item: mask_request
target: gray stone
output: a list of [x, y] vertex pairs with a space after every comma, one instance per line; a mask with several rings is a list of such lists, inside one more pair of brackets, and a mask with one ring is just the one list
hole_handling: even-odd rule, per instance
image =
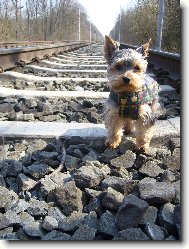
[[4, 214], [0, 214], [0, 229], [3, 229], [7, 227], [16, 225], [21, 223], [20, 217], [15, 213], [17, 212], [11, 211], [10, 210], [8, 211]]
[[7, 113], [13, 111], [13, 108], [11, 104], [9, 103], [1, 103], [0, 106], [0, 112], [3, 113]]
[[13, 231], [13, 227], [6, 227], [8, 228], [1, 229], [0, 232], [0, 236], [12, 233]]
[[165, 170], [160, 178], [160, 181], [165, 182], [171, 182], [175, 181], [175, 176], [172, 171], [171, 171], [167, 169], [168, 170]]
[[87, 188], [85, 188], [85, 192], [88, 194], [89, 194], [90, 197], [95, 197], [99, 196], [102, 192], [103, 191], [98, 191], [93, 189]]
[[54, 140], [46, 145], [45, 150], [45, 151], [52, 152], [59, 152], [57, 153], [61, 152], [63, 144], [62, 143], [60, 140], [55, 140], [57, 139]]
[[113, 176], [109, 176], [103, 180], [100, 185], [102, 190], [106, 190], [109, 187], [111, 187], [117, 191], [122, 193], [122, 194], [126, 195], [132, 191], [137, 184], [138, 181], [125, 179], [120, 177]]
[[35, 221], [33, 216], [32, 216], [26, 212], [22, 212], [17, 215], [20, 217], [22, 227], [23, 226], [29, 224], [27, 223], [34, 222]]
[[43, 177], [40, 182], [41, 184], [40, 192], [43, 197], [45, 197], [52, 191], [57, 187], [57, 184], [52, 181], [50, 176], [48, 175], [46, 175], [44, 179]]
[[117, 211], [118, 210], [120, 206], [123, 201], [124, 197], [124, 195], [110, 187], [109, 186], [105, 192], [104, 190], [102, 197], [101, 196], [101, 200], [103, 207], [104, 207], [109, 210]]
[[20, 153], [24, 151], [26, 151], [27, 147], [27, 145], [22, 143], [15, 143], [14, 146], [15, 151], [20, 152]]
[[63, 144], [67, 147], [70, 145], [74, 145], [85, 144], [85, 141], [82, 137], [78, 136], [73, 136], [68, 138], [64, 141], [66, 142]]
[[147, 223], [156, 223], [157, 219], [158, 210], [157, 208], [153, 206], [149, 206], [149, 207], [143, 215], [141, 220], [140, 223], [141, 224], [143, 225]]
[[148, 238], [145, 233], [139, 228], [129, 228], [131, 229], [126, 229], [119, 232], [115, 235], [114, 240], [123, 240], [134, 241], [145, 240], [149, 240], [149, 236]]
[[83, 158], [83, 153], [78, 149], [74, 149], [73, 154], [73, 156], [79, 158]]
[[173, 156], [180, 158], [181, 157], [180, 152], [181, 152], [180, 148], [175, 148], [173, 152], [172, 153]]
[[146, 176], [152, 177], [154, 178], [158, 176], [164, 172], [164, 170], [163, 170], [158, 166], [156, 162], [152, 161], [147, 161], [139, 170], [140, 173]]
[[44, 233], [41, 227], [41, 223], [37, 221], [29, 221], [31, 222], [26, 222], [23, 226], [23, 231], [28, 235], [31, 237], [35, 237], [35, 238], [39, 239], [44, 236]]
[[50, 176], [50, 178], [57, 186], [61, 186], [65, 183], [73, 179], [72, 178], [72, 177], [69, 172], [64, 173], [58, 172]]
[[48, 212], [48, 216], [55, 218], [58, 222], [64, 221], [66, 217], [61, 211], [58, 207], [53, 207], [49, 208]]
[[9, 161], [9, 166], [7, 174], [7, 176], [11, 176], [16, 177], [22, 172], [22, 163], [18, 161], [12, 160]]
[[136, 158], [136, 154], [129, 150], [127, 151], [126, 152], [126, 153], [118, 157], [111, 160], [111, 164], [113, 167], [117, 167], [118, 168], [123, 167], [127, 169], [127, 168], [131, 168], [134, 164]]
[[140, 183], [153, 183], [157, 182], [156, 179], [149, 177], [144, 177], [141, 181], [140, 179]]
[[54, 218], [51, 216], [45, 216], [45, 218], [42, 225], [43, 228], [49, 231], [51, 231], [57, 228], [58, 228], [58, 221]]
[[101, 216], [104, 211], [104, 209], [102, 205], [101, 200], [99, 197], [94, 197], [90, 199], [89, 204], [85, 206], [84, 210], [89, 213], [89, 212], [94, 211], [96, 212], [98, 216]]
[[106, 149], [99, 157], [100, 162], [106, 163], [110, 163], [112, 159], [117, 157], [118, 155], [118, 150], [116, 149], [114, 150], [110, 149]]
[[23, 121], [34, 121], [35, 119], [33, 114], [31, 113], [29, 114], [23, 114], [22, 117]]
[[37, 162], [33, 163], [30, 167], [29, 165], [25, 171], [25, 173], [29, 173], [30, 175], [36, 179], [42, 178], [43, 177], [47, 174], [51, 173], [54, 170], [49, 166], [44, 163]]
[[11, 233], [13, 234], [6, 234], [2, 236], [0, 236], [0, 239], [9, 240], [19, 240], [17, 236], [16, 237], [16, 233]]
[[91, 151], [86, 155], [82, 158], [83, 163], [84, 162], [88, 162], [88, 161], [92, 162], [97, 160], [98, 158], [97, 154], [93, 151]]
[[89, 188], [97, 186], [100, 182], [104, 179], [105, 175], [103, 170], [98, 168], [98, 167], [91, 165], [87, 166], [82, 166], [81, 168], [77, 169], [73, 175], [74, 179], [76, 183], [76, 186], [82, 189], [83, 188]]
[[174, 235], [176, 228], [174, 221], [174, 211], [175, 205], [174, 205], [170, 203], [167, 203], [163, 205], [160, 209], [158, 216], [159, 224], [166, 229], [169, 233]]
[[18, 194], [19, 193], [18, 188], [18, 186], [15, 179], [16, 178], [8, 177], [6, 179], [7, 186], [8, 185], [10, 190], [12, 190], [16, 193]]
[[18, 229], [17, 233], [16, 231], [16, 236], [21, 240], [26, 241], [30, 240], [29, 236], [24, 232], [23, 228], [19, 228], [21, 229]]
[[180, 190], [180, 186], [181, 188], [180, 184], [181, 186], [180, 181], [181, 180], [174, 182], [172, 183], [175, 189], [175, 195], [174, 204], [179, 204], [180, 202], [180, 195], [181, 197]]
[[22, 199], [19, 199], [18, 202], [15, 203], [11, 205], [8, 205], [5, 209], [6, 211], [10, 210], [11, 211], [15, 211], [17, 214], [26, 210], [27, 210], [27, 209], [30, 205], [29, 203]]
[[38, 160], [48, 160], [46, 161], [52, 160], [56, 160], [58, 156], [58, 154], [59, 153], [55, 152], [40, 151], [36, 152], [33, 156], [32, 154], [32, 159], [40, 161]]
[[71, 215], [64, 220], [59, 222], [59, 230], [64, 231], [75, 231], [79, 226], [83, 224], [87, 215], [86, 213], [76, 212], [78, 211], [73, 211]]
[[17, 182], [18, 186], [20, 190], [25, 191], [30, 190], [36, 186], [37, 182], [25, 175], [21, 173], [18, 175]]
[[150, 204], [159, 204], [168, 202], [174, 199], [175, 195], [175, 191], [174, 187], [171, 183], [161, 182], [156, 182], [154, 183], [148, 182], [146, 183], [140, 183], [138, 184], [140, 196], [140, 198], [146, 201]]
[[153, 240], [163, 240], [164, 238], [164, 233], [161, 228], [161, 227], [156, 225], [152, 223], [147, 223], [145, 226], [145, 232], [150, 239]]
[[180, 170], [180, 157], [172, 155], [173, 156], [169, 156], [164, 159], [163, 158], [163, 162], [165, 166], [165, 168], [173, 171], [178, 170]]
[[85, 241], [94, 240], [96, 232], [96, 229], [95, 229], [91, 227], [89, 227], [85, 225], [81, 225], [74, 233], [74, 234], [71, 239], [72, 240], [83, 241], [83, 240]]
[[92, 228], [97, 229], [98, 225], [98, 221], [96, 212], [95, 211], [91, 211], [86, 218], [84, 222], [84, 226], [85, 225]]
[[6, 187], [6, 183], [4, 179], [3, 175], [0, 174], [0, 186], [2, 187]]
[[142, 217], [147, 210], [149, 206], [147, 202], [142, 200], [135, 196], [130, 194], [131, 195], [126, 196], [123, 201], [116, 215], [116, 223], [117, 227], [121, 230], [133, 227], [137, 227], [139, 225], [142, 218]]
[[72, 181], [65, 183], [63, 186], [59, 187], [57, 187], [54, 191], [55, 198], [57, 203], [61, 208], [63, 212], [66, 216], [71, 214], [74, 211], [81, 211], [83, 207], [82, 204], [82, 191], [78, 188], [76, 186], [74, 181]]
[[175, 241], [176, 240], [172, 235], [170, 236], [163, 240], [170, 241]]
[[180, 235], [181, 226], [180, 228], [181, 224], [180, 226], [181, 220], [181, 214], [180, 205], [177, 205], [176, 207], [175, 205], [173, 217], [175, 225], [176, 225], [177, 230], [179, 237]]
[[18, 200], [18, 195], [14, 192], [12, 190], [10, 191], [4, 187], [1, 187], [0, 190], [0, 208], [4, 208], [8, 205], [10, 205], [16, 203]]
[[30, 206], [28, 207], [27, 212], [31, 215], [35, 217], [45, 216], [47, 214], [49, 206], [45, 201], [40, 201], [35, 199], [31, 199], [30, 203], [29, 201]]
[[71, 172], [72, 172], [78, 168], [79, 168], [79, 161], [81, 160], [75, 157], [69, 156], [71, 155], [66, 155], [65, 162], [65, 164], [64, 164], [67, 170]]
[[176, 148], [180, 148], [180, 137], [178, 138], [171, 138], [169, 142], [170, 149], [173, 150]]
[[41, 139], [37, 139], [33, 141], [32, 142], [30, 145], [31, 146], [28, 146], [27, 152], [30, 153], [32, 153], [36, 151], [42, 150], [47, 146], [47, 142]]
[[102, 214], [99, 221], [98, 232], [106, 236], [112, 236], [112, 237], [118, 232], [118, 228], [116, 226], [115, 221], [115, 217], [112, 213], [107, 210], [106, 211], [106, 212]]
[[54, 230], [48, 233], [43, 237], [42, 236], [41, 240], [46, 240], [44, 241], [48, 240], [47, 241], [51, 240], [66, 241], [70, 240], [71, 238], [71, 236], [65, 233], [63, 233], [59, 231]]
[[[0, 172], [3, 177], [6, 177], [9, 171], [10, 166], [8, 162], [4, 160], [0, 162]], [[2, 155], [0, 154], [2, 157], [3, 158], [7, 157], [8, 156]]]
[[171, 151], [166, 148], [168, 147], [164, 147], [160, 148], [157, 148], [156, 155], [156, 159], [161, 160], [166, 157], [171, 155]]
[[119, 150], [121, 154], [125, 154], [126, 152], [126, 151], [130, 150], [131, 152], [135, 147], [135, 140], [134, 142], [133, 138], [127, 138], [126, 141], [125, 141], [119, 145]]
[[130, 180], [132, 179], [132, 175], [131, 175], [129, 171], [128, 173], [128, 170], [123, 167], [117, 168], [113, 167], [115, 168], [111, 168], [111, 175], [114, 176], [115, 176], [123, 178]]
[[137, 170], [138, 169], [146, 162], [147, 158], [145, 155], [141, 154], [139, 155], [138, 155], [135, 161], [134, 166]]

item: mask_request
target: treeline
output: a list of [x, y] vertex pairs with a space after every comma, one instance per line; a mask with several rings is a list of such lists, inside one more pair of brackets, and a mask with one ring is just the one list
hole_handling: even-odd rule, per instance
[[[151, 38], [151, 48], [155, 48], [156, 42], [157, 19], [158, 15], [159, 7], [159, 0], [131, 0], [127, 10], [121, 10], [121, 23], [120, 20], [120, 16], [118, 17], [114, 27], [110, 33], [111, 37], [115, 39], [115, 40], [119, 40], [119, 32], [121, 42], [130, 44], [135, 45], [140, 45], [146, 42]], [[180, 1], [178, 0], [164, 0], [164, 16], [162, 36], [162, 43], [161, 50], [166, 51], [177, 53], [180, 53], [181, 47], [181, 24]], [[119, 28], [120, 22], [121, 26]]]
[[[90, 22], [87, 15], [86, 11], [80, 3], [76, 0], [0, 0], [0, 41], [8, 41], [39, 40], [51, 40], [55, 41], [70, 40], [79, 40], [79, 18], [80, 20], [80, 40], [90, 40]], [[96, 27], [91, 23], [91, 40], [101, 40], [102, 36]]]

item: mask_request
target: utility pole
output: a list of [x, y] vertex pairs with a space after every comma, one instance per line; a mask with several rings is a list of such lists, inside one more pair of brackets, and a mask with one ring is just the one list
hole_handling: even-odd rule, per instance
[[156, 41], [156, 50], [160, 51], [161, 50], [162, 36], [163, 23], [164, 9], [164, 0], [159, 0], [159, 8], [158, 19], [157, 26]]
[[119, 42], [121, 42], [121, 7], [120, 5], [120, 9], [119, 22]]
[[91, 40], [91, 20], [90, 22], [90, 42]]
[[81, 33], [80, 28], [80, 7], [79, 10], [79, 24], [78, 37], [79, 42], [80, 40], [80, 34], [81, 36], [80, 31]]

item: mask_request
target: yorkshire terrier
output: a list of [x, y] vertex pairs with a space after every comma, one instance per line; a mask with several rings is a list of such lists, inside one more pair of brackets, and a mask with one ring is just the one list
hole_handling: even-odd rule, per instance
[[148, 63], [146, 59], [148, 55], [149, 46], [149, 42], [136, 49], [123, 49], [119, 50], [119, 44], [108, 36], [105, 36], [104, 55], [108, 65], [107, 72], [107, 77], [109, 82], [110, 94], [106, 103], [105, 114], [105, 125], [107, 132], [106, 146], [113, 149], [118, 147], [120, 145], [123, 132], [127, 135], [131, 133], [135, 124], [136, 132], [136, 149], [145, 153], [148, 149], [153, 133], [155, 121], [160, 114], [160, 106], [158, 100], [158, 94], [159, 88], [157, 82], [146, 73]]

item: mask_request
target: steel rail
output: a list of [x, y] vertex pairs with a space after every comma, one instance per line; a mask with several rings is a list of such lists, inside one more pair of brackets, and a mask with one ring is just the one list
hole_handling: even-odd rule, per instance
[[[180, 54], [176, 54], [162, 51], [152, 50], [154, 49], [149, 49], [149, 51], [148, 62], [154, 65], [155, 69], [157, 70], [161, 68], [162, 69], [165, 71], [169, 72], [170, 75], [176, 80], [180, 80], [180, 70], [181, 72], [180, 65]], [[121, 49], [125, 49], [130, 48], [134, 49], [138, 48], [137, 46], [121, 43], [119, 47]]]
[[74, 41], [76, 42], [71, 42], [60, 44], [56, 44], [52, 45], [44, 46], [27, 47], [19, 48], [6, 49], [0, 51], [0, 64], [1, 72], [8, 69], [15, 67], [15, 63], [27, 63], [31, 62], [33, 58], [43, 59], [45, 55], [49, 55], [50, 56], [54, 53], [69, 51], [86, 46], [92, 44], [91, 42], [87, 41], [78, 42]]
[[[0, 48], [2, 48], [6, 49], [15, 47], [20, 46], [27, 46], [31, 45], [30, 46], [34, 45], [37, 46], [35, 45], [53, 44], [57, 44], [61, 42], [58, 41], [16, 41], [14, 42], [0, 42]], [[75, 42], [77, 41], [71, 40], [64, 40], [63, 42], [62, 40], [61, 44], [66, 43]], [[82, 42], [87, 42], [85, 41], [79, 41]]]

